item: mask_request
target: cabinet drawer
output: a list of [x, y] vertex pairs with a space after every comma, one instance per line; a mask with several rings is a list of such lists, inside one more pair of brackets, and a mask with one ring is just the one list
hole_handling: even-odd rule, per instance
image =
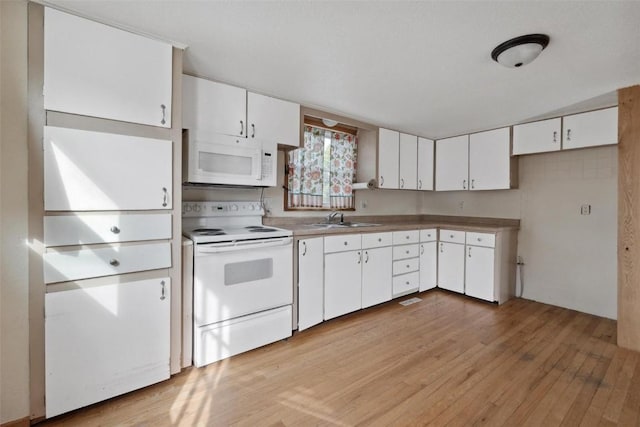
[[88, 215], [81, 214], [70, 216], [44, 216], [44, 236], [45, 246], [56, 246], [119, 242], [164, 239], [171, 239], [171, 214], [95, 215]]
[[406, 258], [411, 258], [419, 256], [419, 247], [418, 243], [413, 245], [409, 245], [393, 246], [393, 260], [405, 259]]
[[354, 234], [352, 235], [333, 236], [325, 237], [324, 244], [324, 252], [329, 253], [361, 249], [361, 234]]
[[171, 252], [170, 243], [159, 243], [106, 247], [102, 248], [65, 251], [52, 251], [44, 254], [44, 275], [45, 283], [52, 283], [104, 276], [171, 267]]
[[495, 234], [491, 233], [487, 233], [467, 232], [466, 235], [466, 244], [469, 245], [486, 247], [495, 248]]
[[422, 229], [424, 230], [420, 230], [420, 240], [421, 242], [425, 242], [436, 241], [437, 239], [437, 230], [435, 229]]
[[419, 258], [411, 258], [409, 259], [401, 260], [393, 262], [393, 276], [411, 272], [415, 272], [419, 270]]
[[418, 290], [419, 284], [419, 274], [420, 273], [416, 272], [411, 273], [393, 277], [393, 296], [396, 297], [405, 294], [413, 292]]
[[380, 233], [362, 234], [362, 249], [390, 246], [392, 243], [392, 233], [391, 232], [387, 233]]
[[411, 230], [409, 231], [401, 231], [393, 232], [393, 245], [401, 244], [418, 243], [420, 234], [419, 230]]
[[463, 244], [465, 243], [465, 232], [461, 231], [441, 229], [440, 232], [440, 241], [447, 242]]

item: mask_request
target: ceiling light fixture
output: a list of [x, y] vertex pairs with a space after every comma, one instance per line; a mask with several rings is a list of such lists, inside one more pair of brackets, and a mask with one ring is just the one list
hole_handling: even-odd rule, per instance
[[549, 42], [549, 36], [542, 34], [530, 34], [517, 37], [504, 42], [499, 45], [492, 51], [491, 56], [493, 60], [507, 67], [514, 68], [518, 68], [531, 62], [545, 49]]
[[337, 125], [338, 123], [337, 121], [329, 119], [323, 118], [322, 121], [322, 123], [326, 126], [331, 128]]

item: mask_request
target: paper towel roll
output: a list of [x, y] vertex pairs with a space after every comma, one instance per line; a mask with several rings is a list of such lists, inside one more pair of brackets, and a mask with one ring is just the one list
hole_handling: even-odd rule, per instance
[[364, 189], [373, 189], [376, 187], [376, 183], [375, 179], [372, 179], [367, 182], [354, 183], [352, 186], [353, 190]]

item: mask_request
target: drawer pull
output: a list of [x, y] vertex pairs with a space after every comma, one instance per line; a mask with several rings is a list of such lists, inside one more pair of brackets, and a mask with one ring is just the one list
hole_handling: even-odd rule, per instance
[[380, 238], [378, 238], [378, 242], [381, 242], [383, 240]]
[[410, 266], [411, 265], [406, 265], [406, 269], [407, 267], [409, 270]]
[[166, 122], [166, 105], [162, 104], [160, 105], [161, 109], [162, 117], [160, 122], [163, 126]]
[[163, 194], [163, 201], [162, 206], [165, 207], [167, 206], [168, 192], [166, 187], [164, 187], [162, 188]]
[[110, 265], [116, 267], [120, 265], [119, 261], [116, 259], [111, 259], [109, 262]]
[[424, 245], [421, 245], [421, 255], [424, 254]]
[[165, 281], [161, 281], [161, 293], [160, 300], [165, 300]]
[[344, 245], [347, 246], [348, 244], [347, 240], [346, 242], [345, 240]]
[[116, 226], [112, 226], [110, 229], [110, 230], [112, 233], [116, 234], [120, 233], [120, 229]]
[[408, 239], [411, 237], [408, 235], [404, 237], [407, 239]]
[[450, 238], [454, 238], [454, 235], [450, 235]]
[[365, 263], [368, 263], [369, 259], [368, 251], [365, 251]]
[[411, 283], [408, 281], [406, 281], [405, 284], [408, 285]]
[[477, 238], [477, 239], [480, 243], [482, 240], [482, 238]]
[[472, 256], [471, 251], [472, 247], [470, 245], [468, 252], [468, 257], [471, 258]]
[[409, 254], [411, 252], [408, 250], [407, 249], [406, 254]]
[[361, 264], [362, 259], [362, 255], [361, 252], [359, 252], [357, 253], [358, 259], [357, 264]]
[[306, 242], [302, 242], [303, 246], [303, 251], [302, 256], [306, 256], [307, 251], [307, 247]]

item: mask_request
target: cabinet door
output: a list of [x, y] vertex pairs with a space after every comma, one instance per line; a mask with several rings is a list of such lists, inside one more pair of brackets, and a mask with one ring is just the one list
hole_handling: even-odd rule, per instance
[[552, 119], [513, 126], [513, 155], [555, 151], [559, 151], [561, 146], [560, 141], [561, 121], [560, 117]]
[[48, 211], [70, 211], [172, 209], [172, 142], [168, 140], [161, 140], [46, 126], [44, 130], [44, 208]]
[[485, 132], [471, 134], [469, 140], [469, 190], [510, 189], [510, 128], [502, 128]]
[[417, 157], [418, 155], [417, 176], [417, 189], [425, 191], [432, 190], [434, 189], [434, 142], [435, 141], [419, 137], [418, 142]]
[[381, 128], [379, 130], [378, 153], [378, 187], [381, 188], [395, 189], [399, 188], [399, 132], [389, 130]]
[[362, 307], [361, 298], [361, 272], [362, 254], [360, 250], [337, 253], [325, 254], [324, 277], [324, 319], [327, 320], [336, 317], [358, 310]]
[[385, 247], [374, 249], [366, 249], [363, 251], [362, 284], [362, 308], [369, 307], [390, 300], [392, 296], [392, 247]]
[[324, 284], [323, 275], [323, 261], [324, 257], [323, 248], [323, 237], [301, 240], [298, 243], [298, 330], [302, 331], [323, 321], [324, 293], [323, 288]]
[[493, 302], [495, 301], [494, 292], [494, 249], [484, 247], [466, 246], [467, 257], [466, 258], [465, 285], [465, 293], [470, 296]]
[[45, 8], [44, 49], [44, 109], [169, 128], [171, 124], [172, 94], [172, 46], [167, 44], [49, 8]]
[[468, 186], [468, 135], [459, 136], [436, 141], [436, 180], [435, 185], [437, 191], [467, 190]]
[[465, 246], [460, 244], [440, 242], [438, 256], [438, 287], [460, 293], [464, 293], [465, 263]]
[[437, 287], [437, 244], [436, 240], [431, 242], [425, 242], [420, 244], [420, 286], [419, 290], [423, 291]]
[[399, 148], [399, 188], [404, 189], [413, 190], [417, 189], [417, 148], [418, 140], [416, 136], [400, 133]]
[[170, 340], [170, 279], [166, 277], [126, 283], [114, 283], [109, 285], [47, 293], [45, 297], [45, 322], [46, 416], [50, 417], [98, 402], [169, 378]]
[[294, 103], [270, 97], [248, 92], [247, 97], [247, 115], [249, 126], [247, 133], [247, 137], [254, 138], [264, 141], [274, 141], [280, 144], [296, 147], [300, 147], [300, 105]]
[[614, 107], [575, 115], [567, 116], [563, 118], [563, 143], [562, 148], [566, 149], [595, 146], [618, 144], [618, 108]]
[[247, 137], [247, 94], [245, 89], [186, 75], [182, 76], [183, 87], [183, 128], [194, 129], [206, 133], [215, 133], [233, 136]]

